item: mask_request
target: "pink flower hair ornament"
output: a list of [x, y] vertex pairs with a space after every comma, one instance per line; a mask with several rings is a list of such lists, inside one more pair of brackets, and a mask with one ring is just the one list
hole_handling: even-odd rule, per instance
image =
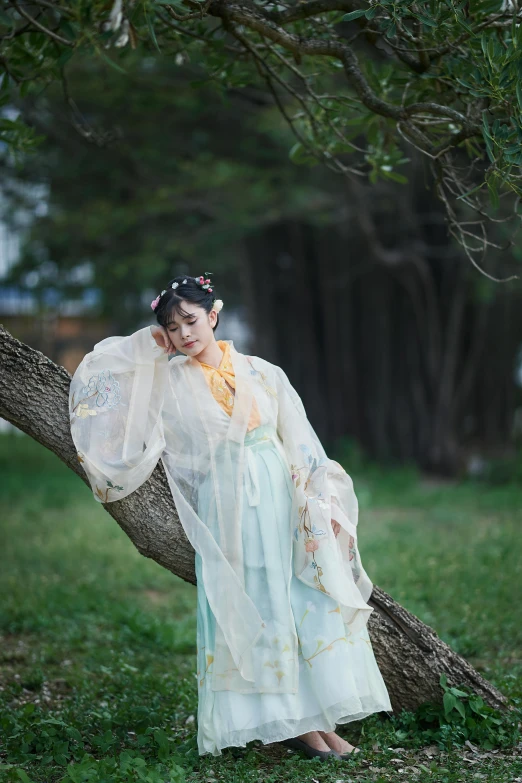
[[[209, 286], [211, 285], [211, 280], [206, 278], [202, 275], [194, 278], [195, 282], [209, 293], [213, 293], [213, 289]], [[151, 307], [154, 312], [157, 308], [161, 298], [166, 292], [165, 288], [151, 303]], [[223, 306], [223, 301], [220, 299], [216, 299], [213, 303], [212, 309], [219, 313]], [[175, 289], [180, 285], [177, 281], [171, 284], [171, 289]], [[182, 282], [182, 284], [186, 284], [187, 280], [186, 277]]]
[[[212, 288], [210, 287], [211, 283], [211, 279], [207, 279], [202, 275], [200, 276], [195, 278], [196, 283], [200, 285], [204, 289], [205, 289], [210, 293], [212, 293]], [[210, 274], [212, 273], [208, 273], [206, 274]]]

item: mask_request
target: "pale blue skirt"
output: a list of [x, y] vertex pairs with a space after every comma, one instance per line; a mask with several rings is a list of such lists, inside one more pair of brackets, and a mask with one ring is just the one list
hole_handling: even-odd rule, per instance
[[[207, 600], [203, 586], [201, 557], [196, 553], [197, 607], [198, 754], [220, 755], [222, 747], [243, 747], [255, 738], [266, 744], [296, 736], [312, 730], [335, 731], [335, 725], [361, 719], [373, 713], [392, 710], [386, 687], [376, 661], [366, 626], [355, 635], [343, 623], [338, 603], [329, 596], [306, 585], [294, 576], [291, 561], [291, 525], [292, 485], [288, 470], [274, 443], [266, 438], [267, 434], [278, 436], [264, 425], [247, 433], [245, 444], [248, 452], [242, 532], [245, 558], [245, 588], [262, 614], [267, 601], [283, 601], [289, 590], [295, 628], [299, 641], [299, 684], [297, 693], [240, 693], [233, 691], [212, 691], [210, 676], [212, 664], [207, 657], [214, 649], [215, 619]], [[200, 515], [204, 514], [205, 494], [200, 494]]]

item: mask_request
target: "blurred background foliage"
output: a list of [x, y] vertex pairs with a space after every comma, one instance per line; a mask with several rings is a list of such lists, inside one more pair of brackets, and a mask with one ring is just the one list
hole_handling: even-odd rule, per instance
[[[297, 166], [288, 160], [289, 129], [264, 93], [249, 88], [226, 91], [191, 64], [158, 57], [142, 58], [128, 55], [125, 75], [93, 60], [69, 68], [68, 87], [74, 96], [75, 122], [57, 83], [42, 94], [21, 99], [18, 110], [43, 139], [35, 152], [14, 169], [7, 153], [3, 155], [2, 220], [22, 237], [19, 258], [10, 267], [2, 284], [30, 291], [43, 311], [57, 312], [60, 301], [74, 302], [86, 287], [97, 292], [96, 317], [107, 319], [107, 329], [127, 332], [150, 315], [150, 301], [173, 274], [213, 272], [216, 289], [250, 334], [249, 350], [285, 367], [298, 391], [320, 436], [333, 443], [338, 438], [354, 438], [369, 455], [384, 462], [411, 462], [430, 472], [456, 476], [472, 470], [484, 472], [484, 458], [513, 458], [519, 439], [521, 314], [519, 281], [498, 284], [478, 273], [448, 234], [444, 214], [421, 156], [412, 157], [407, 185], [386, 181], [365, 185], [340, 178], [322, 166]], [[510, 254], [490, 250], [490, 270], [501, 276], [518, 263], [519, 249]], [[499, 243], [508, 238], [502, 223], [497, 228]]]
[[[27, 272], [36, 271], [41, 284], [51, 285], [68, 296], [75, 295], [66, 273], [86, 262], [92, 267], [92, 283], [102, 292], [101, 314], [110, 315], [125, 329], [142, 314], [144, 289], [159, 290], [177, 265], [196, 271], [209, 268], [219, 280], [231, 282], [238, 271], [238, 256], [243, 239], [254, 229], [294, 215], [319, 217], [333, 203], [326, 176], [299, 170], [287, 163], [285, 145], [287, 134], [269, 100], [257, 93], [224, 92], [195, 69], [179, 67], [171, 60], [151, 57], [144, 60], [136, 55], [127, 61], [125, 76], [97, 62], [87, 62], [70, 69], [69, 86], [81, 111], [82, 133], [75, 132], [59, 85], [54, 85], [37, 98], [24, 100], [24, 116], [45, 139], [34, 156], [9, 176], [9, 157], [4, 157], [4, 220], [16, 219], [15, 203], [24, 197], [19, 182], [42, 183], [47, 191], [48, 211], [33, 221], [20, 258], [7, 280], [22, 283]], [[228, 285], [238, 302], [238, 287]], [[115, 291], [120, 292], [115, 313]]]

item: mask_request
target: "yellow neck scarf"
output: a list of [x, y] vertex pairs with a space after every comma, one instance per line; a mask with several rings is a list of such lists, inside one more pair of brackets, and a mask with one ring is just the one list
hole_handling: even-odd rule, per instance
[[[230, 357], [230, 344], [222, 340], [216, 342], [223, 352], [222, 360], [217, 368], [209, 364], [202, 362], [200, 364], [211, 392], [216, 400], [229, 416], [232, 414], [236, 384], [234, 371]], [[260, 425], [260, 416], [255, 398], [254, 397], [250, 418], [247, 429], [248, 431]]]
[[216, 342], [223, 352], [222, 360], [217, 368], [207, 363], [201, 362], [201, 366], [212, 394], [227, 413], [231, 414], [234, 400], [234, 395], [227, 386], [227, 382], [231, 388], [235, 391], [235, 376], [232, 364], [230, 358], [230, 345], [221, 339]]

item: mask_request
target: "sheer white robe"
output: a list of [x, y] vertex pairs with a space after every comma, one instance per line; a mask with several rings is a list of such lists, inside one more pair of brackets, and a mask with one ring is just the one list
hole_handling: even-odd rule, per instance
[[[301, 400], [282, 369], [258, 357], [248, 357], [236, 351], [231, 340], [230, 356], [237, 380], [232, 416], [227, 415], [212, 395], [198, 360], [181, 355], [170, 359], [156, 343], [148, 326], [127, 337], [107, 337], [85, 356], [74, 374], [70, 390], [70, 419], [72, 436], [97, 502], [113, 502], [129, 495], [149, 478], [159, 458], [163, 462], [176, 509], [188, 539], [201, 558], [204, 590], [216, 622], [216, 643], [212, 674], [212, 690], [229, 690], [241, 693], [295, 693], [298, 667], [296, 634], [291, 632], [291, 616], [274, 618], [263, 616], [244, 588], [244, 554], [241, 531], [245, 484], [250, 478], [245, 436], [253, 398], [257, 400], [262, 426], [267, 428], [290, 476], [293, 489], [292, 507], [288, 524], [292, 532], [292, 560], [295, 577], [338, 602], [347, 633], [354, 634], [364, 628], [373, 609], [367, 603], [373, 587], [362, 565], [357, 544], [358, 505], [351, 478], [340, 465], [327, 457], [307, 417]], [[287, 625], [291, 655], [287, 657], [288, 675], [275, 685], [264, 662], [270, 650], [264, 629], [275, 620]], [[213, 501], [204, 520], [198, 515], [199, 493], [203, 484]], [[342, 525], [338, 538], [333, 534], [331, 518]]]

